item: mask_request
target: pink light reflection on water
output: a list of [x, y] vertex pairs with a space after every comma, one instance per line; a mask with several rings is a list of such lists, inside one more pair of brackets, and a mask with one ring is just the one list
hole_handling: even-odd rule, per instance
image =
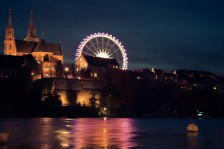
[[70, 143], [75, 145], [74, 146], [77, 148], [90, 147], [96, 146], [94, 147], [106, 147], [115, 146], [121, 148], [125, 148], [137, 146], [130, 140], [136, 135], [132, 132], [134, 131], [133, 120], [129, 119], [119, 119], [115, 118], [117, 119], [109, 119], [105, 120], [101, 119], [77, 119], [73, 120], [71, 137], [72, 139]]

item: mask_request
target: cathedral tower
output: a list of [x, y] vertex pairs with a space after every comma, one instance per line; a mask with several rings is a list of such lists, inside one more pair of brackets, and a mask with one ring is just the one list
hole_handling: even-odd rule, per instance
[[16, 48], [15, 41], [14, 28], [12, 24], [12, 16], [11, 9], [9, 9], [9, 15], [8, 24], [6, 28], [6, 31], [4, 43], [4, 54], [7, 55], [16, 55]]
[[34, 24], [32, 11], [31, 9], [30, 16], [30, 20], [28, 28], [27, 35], [24, 39], [24, 41], [26, 41], [39, 42], [39, 38], [36, 37], [36, 28]]

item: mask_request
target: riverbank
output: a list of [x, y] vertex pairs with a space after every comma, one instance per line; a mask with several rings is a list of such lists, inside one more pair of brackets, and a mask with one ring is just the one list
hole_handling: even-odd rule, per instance
[[175, 113], [168, 113], [159, 111], [150, 113], [148, 112], [142, 112], [136, 111], [126, 107], [127, 108], [112, 109], [114, 110], [106, 109], [108, 110], [107, 115], [102, 115], [102, 114], [99, 108], [94, 108], [82, 106], [53, 106], [41, 105], [33, 107], [29, 106], [19, 106], [3, 105], [5, 106], [0, 106], [0, 118], [17, 118], [38, 117], [50, 117], [54, 118], [59, 117], [64, 117], [73, 118], [82, 117], [91, 118], [104, 117], [104, 116], [113, 118], [117, 117], [118, 118], [203, 118], [222, 118], [224, 117], [212, 116], [208, 115], [199, 117], [196, 113], [193, 115], [181, 115], [174, 112]]

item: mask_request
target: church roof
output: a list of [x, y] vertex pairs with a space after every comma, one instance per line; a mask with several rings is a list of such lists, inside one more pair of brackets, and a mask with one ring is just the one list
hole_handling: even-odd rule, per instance
[[44, 39], [41, 39], [37, 44], [32, 52], [49, 52], [47, 49], [47, 45]]
[[32, 53], [33, 49], [36, 47], [37, 43], [38, 42], [29, 42], [21, 40], [15, 40], [17, 52], [30, 53]]
[[96, 57], [91, 56], [83, 55], [88, 64], [92, 66], [99, 66], [106, 67], [108, 65], [116, 65], [120, 66], [119, 65], [116, 59], [111, 59]]
[[60, 44], [52, 43], [47, 43], [47, 47], [48, 51], [49, 51], [55, 54], [56, 55], [62, 55], [62, 52]]
[[19, 40], [15, 40], [16, 44], [17, 53], [18, 52], [26, 53], [39, 52], [51, 52], [55, 55], [62, 55], [62, 52], [60, 44], [54, 43], [46, 43], [44, 39], [42, 39], [38, 42], [35, 42]]

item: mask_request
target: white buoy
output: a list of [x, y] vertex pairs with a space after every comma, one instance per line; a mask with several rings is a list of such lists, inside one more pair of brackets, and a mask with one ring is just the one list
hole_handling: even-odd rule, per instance
[[9, 137], [9, 133], [0, 133], [0, 144], [4, 144], [7, 143]]
[[191, 124], [188, 124], [187, 129], [188, 132], [198, 132], [199, 130], [197, 125], [193, 123], [189, 123]]

